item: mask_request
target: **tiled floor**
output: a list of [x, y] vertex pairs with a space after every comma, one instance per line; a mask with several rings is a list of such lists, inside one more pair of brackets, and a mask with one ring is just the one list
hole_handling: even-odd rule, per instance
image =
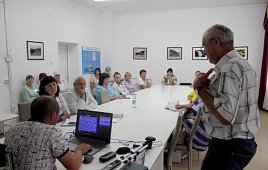
[[[258, 146], [256, 155], [255, 155], [251, 161], [245, 169], [246, 170], [268, 170], [268, 112], [266, 111], [260, 111], [260, 113], [261, 127], [256, 136], [256, 142]], [[193, 170], [199, 170], [202, 164], [203, 159], [205, 155], [205, 152], [200, 152], [200, 159], [198, 162], [198, 156], [197, 158], [198, 152], [194, 151], [193, 152]], [[188, 169], [188, 159], [184, 159], [180, 164], [173, 163], [173, 170], [184, 170]]]

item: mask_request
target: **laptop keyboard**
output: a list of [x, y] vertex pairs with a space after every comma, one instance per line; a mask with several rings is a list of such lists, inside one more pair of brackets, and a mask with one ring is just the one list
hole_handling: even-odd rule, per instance
[[87, 144], [91, 144], [89, 145], [96, 147], [94, 148], [103, 147], [104, 143], [97, 141], [87, 139], [81, 138], [74, 138], [70, 140], [67, 142], [79, 145], [83, 143]]

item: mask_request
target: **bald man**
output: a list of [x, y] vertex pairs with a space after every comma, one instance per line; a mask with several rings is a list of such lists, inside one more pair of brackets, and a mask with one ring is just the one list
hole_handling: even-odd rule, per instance
[[76, 78], [73, 84], [74, 88], [69, 90], [64, 97], [72, 115], [77, 114], [77, 110], [80, 109], [85, 110], [83, 109], [90, 110], [96, 108], [98, 105], [96, 101], [92, 95], [91, 94], [88, 88], [86, 88], [86, 81], [84, 77], [80, 76]]

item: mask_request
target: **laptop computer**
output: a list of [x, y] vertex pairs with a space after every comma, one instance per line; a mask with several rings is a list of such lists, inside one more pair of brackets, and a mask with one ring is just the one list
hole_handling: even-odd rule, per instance
[[75, 148], [79, 145], [83, 143], [89, 144], [92, 146], [92, 150], [87, 153], [91, 155], [92, 155], [104, 148], [110, 143], [111, 135], [112, 122], [113, 114], [111, 113], [102, 112], [85, 110], [81, 110], [79, 109], [77, 113], [77, 118], [76, 125], [75, 136], [71, 138], [67, 141], [69, 145], [69, 149], [72, 151], [75, 151]]

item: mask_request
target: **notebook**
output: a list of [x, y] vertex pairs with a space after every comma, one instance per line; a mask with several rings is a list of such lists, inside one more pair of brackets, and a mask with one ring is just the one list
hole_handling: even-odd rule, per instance
[[91, 155], [92, 155], [104, 148], [110, 143], [111, 135], [112, 122], [113, 114], [111, 113], [102, 112], [85, 110], [78, 110], [77, 115], [76, 125], [75, 136], [68, 140], [69, 148], [71, 151], [75, 151], [75, 148], [82, 143], [90, 144], [92, 146], [92, 150], [87, 153]]

